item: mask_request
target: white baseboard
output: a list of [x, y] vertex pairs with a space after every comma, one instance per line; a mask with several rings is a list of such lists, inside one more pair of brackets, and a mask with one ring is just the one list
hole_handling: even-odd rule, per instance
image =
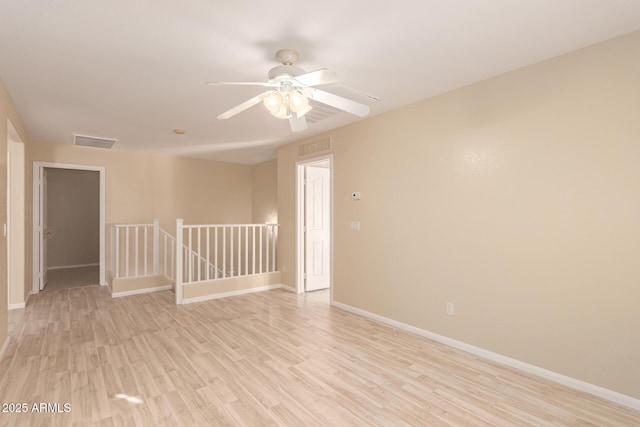
[[58, 266], [48, 267], [47, 270], [55, 270], [72, 268], [89, 267], [98, 266], [101, 264], [97, 263], [93, 263], [89, 264], [70, 265], [62, 266]]
[[207, 295], [198, 297], [188, 298], [183, 298], [183, 304], [187, 304], [206, 301], [210, 300], [235, 296], [258, 292], [266, 291], [283, 287], [285, 285], [279, 284], [272, 285], [264, 286], [259, 287], [239, 290]]
[[[164, 291], [172, 289], [172, 285], [165, 285], [163, 286], [148, 288], [139, 289], [135, 290], [111, 293], [112, 298], [116, 298], [120, 297], [136, 295], [155, 292]], [[109, 286], [110, 292], [111, 290], [111, 286]]]
[[640, 409], [640, 400], [611, 390], [529, 364], [494, 352], [459, 341], [404, 323], [332, 300], [331, 305], [337, 308], [410, 332], [449, 346], [523, 371], [555, 382], [568, 387], [635, 409]]
[[26, 307], [28, 300], [31, 295], [31, 292], [29, 292], [26, 297], [24, 302], [20, 303], [13, 304], [9, 304], [8, 309], [11, 310], [18, 309], [22, 309]]

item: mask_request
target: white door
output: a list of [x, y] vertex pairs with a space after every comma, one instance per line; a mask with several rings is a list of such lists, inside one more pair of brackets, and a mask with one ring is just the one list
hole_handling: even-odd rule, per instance
[[13, 186], [12, 177], [12, 173], [13, 161], [11, 156], [12, 152], [10, 148], [12, 141], [8, 140], [7, 144], [9, 148], [7, 152], [7, 222], [5, 226], [5, 236], [7, 240], [7, 297], [8, 307], [11, 308], [11, 295], [13, 286], [12, 273], [12, 240], [11, 242], [12, 234], [12, 215], [11, 215]]
[[305, 170], [306, 183], [305, 190], [305, 291], [311, 291], [328, 288], [330, 284], [330, 239], [331, 235], [330, 228], [330, 169], [321, 167], [307, 166]]
[[46, 285], [47, 281], [47, 241], [49, 233], [47, 225], [47, 168], [40, 168], [40, 177], [39, 194], [40, 200], [39, 223], [38, 229], [39, 233], [40, 254], [39, 261], [39, 290], [42, 291]]
[[45, 287], [47, 283], [48, 263], [48, 240], [51, 234], [50, 230], [48, 228], [48, 169], [44, 168], [43, 173], [43, 203], [42, 207], [43, 211], [43, 228], [44, 232], [43, 259], [43, 282], [41, 290]]

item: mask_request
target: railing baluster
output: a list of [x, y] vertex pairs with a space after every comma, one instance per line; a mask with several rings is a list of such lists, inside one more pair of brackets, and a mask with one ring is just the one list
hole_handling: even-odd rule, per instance
[[119, 227], [115, 227], [115, 252], [116, 250], [115, 259], [115, 278], [120, 278], [119, 263], [120, 252], [119, 241], [120, 229]]
[[135, 258], [134, 256], [135, 267], [134, 265], [135, 276], [138, 276], [139, 255], [138, 246], [138, 232], [139, 228], [140, 227], [136, 226], [134, 235], [135, 235], [135, 242], [134, 246], [135, 250]]
[[188, 235], [188, 253], [187, 251], [189, 263], [188, 274], [188, 283], [192, 282], [193, 278], [193, 257], [191, 256], [192, 250], [192, 228], [190, 227], [188, 228], [187, 229], [189, 234]]
[[202, 264], [201, 251], [201, 227], [197, 227], [196, 230], [198, 234], [197, 242], [198, 246], [197, 253], [197, 281], [198, 281], [202, 280], [201, 269]]
[[126, 227], [125, 230], [125, 277], [129, 277], [129, 227]]
[[275, 272], [276, 270], [276, 227], [275, 225], [271, 225], [272, 235], [272, 261], [271, 272]]
[[256, 247], [255, 243], [256, 235], [255, 230], [256, 232], [256, 227], [254, 224], [252, 227], [252, 274], [255, 274], [256, 261], [255, 259], [256, 251]]
[[175, 280], [176, 280], [176, 259], [175, 252], [176, 242], [172, 241], [170, 245], [171, 249], [171, 278]]
[[234, 259], [234, 228], [232, 225], [230, 228], [230, 277], [233, 277]]
[[223, 234], [222, 241], [222, 278], [226, 278], [226, 227], [222, 226], [222, 236]]
[[176, 304], [183, 304], [183, 279], [182, 275], [183, 271], [182, 258], [183, 249], [182, 251], [183, 239], [183, 219], [176, 219], [176, 256], [176, 267], [175, 288]]
[[215, 261], [214, 266], [214, 278], [217, 279], [218, 277], [218, 228], [220, 227], [215, 226], [214, 229], [214, 257]]
[[259, 229], [260, 233], [259, 238], [259, 272], [263, 274], [263, 233], [264, 227], [262, 224]]
[[270, 250], [269, 239], [269, 230], [268, 226], [265, 226], [266, 254], [265, 265], [266, 263], [265, 268], [266, 272], [269, 272], [269, 268], [270, 262], [269, 263], [270, 257], [270, 253], [269, 248]]
[[242, 255], [241, 254], [241, 250], [242, 242], [241, 238], [242, 230], [240, 226], [238, 226], [238, 247], [237, 249], [238, 253], [237, 268], [237, 272], [236, 276], [238, 276], [242, 274], [241, 260]]
[[148, 238], [147, 236], [148, 232], [148, 228], [147, 227], [143, 227], [144, 235], [144, 251], [143, 249], [144, 257], [144, 275], [148, 275], [147, 268], [147, 260], [148, 252], [147, 248], [148, 244]]
[[188, 272], [189, 258], [188, 253], [186, 250], [182, 250], [181, 252], [183, 260], [183, 282], [188, 282]]
[[210, 257], [210, 227], [206, 226], [206, 255], [205, 276], [205, 280], [209, 281], [210, 277], [210, 264], [211, 266]]
[[166, 277], [167, 275], [167, 235], [163, 233], [163, 272]]
[[248, 241], [248, 237], [249, 233], [248, 230], [248, 226], [245, 226], [245, 257], [244, 270], [244, 274], [247, 275], [249, 274], [248, 265], [248, 248], [249, 246]]

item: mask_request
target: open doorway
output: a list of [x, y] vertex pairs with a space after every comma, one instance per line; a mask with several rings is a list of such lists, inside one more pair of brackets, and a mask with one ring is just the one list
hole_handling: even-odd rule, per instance
[[44, 168], [44, 203], [43, 207], [44, 227], [44, 290], [48, 291], [99, 284], [99, 173], [95, 171], [58, 168]]
[[332, 229], [333, 215], [332, 204], [333, 200], [332, 187], [332, 156], [325, 156], [297, 163], [296, 177], [297, 187], [296, 197], [297, 235], [297, 292], [301, 293], [315, 291], [328, 290], [329, 298], [332, 299], [332, 240], [333, 234]]
[[96, 284], [105, 284], [105, 242], [104, 168], [100, 167], [39, 162], [34, 162], [33, 193], [33, 294], [42, 291]]

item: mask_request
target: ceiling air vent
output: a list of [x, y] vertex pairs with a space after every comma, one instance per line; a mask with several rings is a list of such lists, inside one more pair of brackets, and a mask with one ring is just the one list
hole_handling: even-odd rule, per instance
[[303, 156], [314, 153], [330, 151], [331, 147], [330, 140], [330, 136], [325, 138], [321, 139], [311, 142], [303, 144], [299, 146], [299, 156]]
[[342, 112], [342, 111], [333, 107], [311, 100], [308, 104], [313, 108], [305, 114], [306, 121], [310, 124], [318, 122], [329, 117], [333, 116]]
[[84, 146], [98, 148], [107, 149], [111, 149], [118, 140], [114, 139], [98, 137], [90, 136], [83, 135], [73, 134], [74, 138], [74, 145]]
[[[356, 102], [366, 105], [370, 105], [378, 101], [378, 98], [341, 84], [333, 84], [322, 89], [327, 92], [350, 99]], [[313, 108], [305, 114], [306, 121], [310, 124], [315, 123], [344, 112], [341, 110], [313, 100], [312, 98], [308, 104]]]

